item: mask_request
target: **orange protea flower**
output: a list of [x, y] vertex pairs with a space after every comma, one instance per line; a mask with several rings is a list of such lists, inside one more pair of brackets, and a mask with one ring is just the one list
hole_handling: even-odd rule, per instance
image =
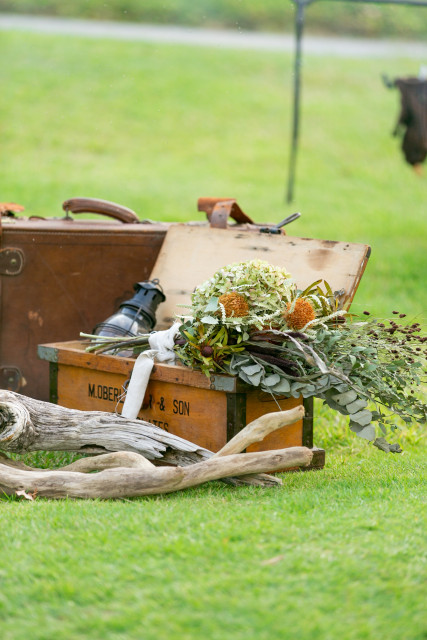
[[221, 295], [219, 298], [219, 302], [224, 306], [226, 316], [229, 317], [233, 316], [236, 317], [243, 317], [248, 315], [249, 311], [249, 307], [247, 302], [245, 298], [241, 295], [236, 292], [232, 292]]
[[[307, 300], [303, 298], [299, 298], [293, 303], [287, 303], [287, 307], [283, 315], [289, 328], [297, 330], [301, 329], [309, 322], [315, 319], [316, 316], [315, 311], [311, 303]], [[289, 310], [294, 305], [294, 310], [290, 313]]]

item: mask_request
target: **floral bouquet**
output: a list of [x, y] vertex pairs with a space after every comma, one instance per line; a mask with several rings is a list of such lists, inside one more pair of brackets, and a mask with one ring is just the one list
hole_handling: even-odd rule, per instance
[[[384, 436], [397, 428], [395, 421], [397, 416], [406, 422], [426, 422], [427, 406], [417, 398], [426, 355], [420, 323], [399, 324], [406, 315], [393, 310], [395, 319], [384, 322], [372, 318], [366, 310], [362, 322], [344, 310], [342, 303], [344, 291], [334, 292], [326, 282], [319, 280], [302, 291], [298, 289], [289, 272], [260, 260], [229, 264], [217, 271], [212, 278], [195, 288], [188, 314], [179, 316], [180, 325], [174, 348], [177, 358], [185, 365], [202, 371], [208, 376], [218, 372], [237, 376], [247, 383], [275, 397], [317, 397], [342, 414], [348, 415], [351, 430], [384, 451], [401, 452], [399, 445], [389, 443]], [[145, 348], [144, 339], [132, 339], [136, 353]]]

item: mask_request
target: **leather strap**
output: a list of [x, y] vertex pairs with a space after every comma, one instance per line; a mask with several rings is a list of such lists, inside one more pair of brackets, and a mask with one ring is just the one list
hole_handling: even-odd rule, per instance
[[9, 216], [14, 217], [15, 213], [24, 211], [25, 207], [16, 203], [10, 202], [0, 202], [0, 240], [2, 233], [2, 224], [1, 220], [2, 216]]
[[92, 198], [72, 198], [64, 202], [62, 206], [65, 212], [71, 212], [75, 214], [84, 213], [94, 213], [108, 216], [118, 220], [124, 223], [140, 223], [139, 219], [137, 215], [133, 210], [118, 204], [104, 200]]
[[9, 214], [13, 216], [14, 213], [16, 213], [24, 211], [25, 207], [16, 203], [10, 202], [0, 202], [0, 214], [9, 215]]
[[245, 214], [237, 203], [235, 199], [203, 197], [198, 199], [198, 211], [203, 211], [205, 212], [210, 223], [210, 226], [216, 228], [227, 228], [227, 224], [228, 216], [232, 218], [239, 224], [254, 224], [253, 220]]

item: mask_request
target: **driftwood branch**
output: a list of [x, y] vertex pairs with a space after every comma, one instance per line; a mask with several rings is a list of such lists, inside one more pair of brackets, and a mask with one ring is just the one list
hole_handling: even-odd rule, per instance
[[[230, 479], [235, 483], [270, 485], [280, 483], [279, 479], [257, 472], [305, 466], [311, 462], [313, 452], [302, 447], [276, 451], [253, 453], [242, 456], [230, 455], [238, 453], [254, 442], [258, 442], [274, 430], [299, 420], [304, 414], [303, 407], [298, 407], [289, 411], [267, 414], [249, 424], [215, 455], [211, 452], [143, 421], [128, 420], [115, 415], [101, 412], [85, 412], [67, 409], [28, 398], [12, 392], [2, 391], [0, 395], [0, 448], [20, 452], [31, 450], [106, 451], [108, 447], [119, 449], [124, 443], [128, 449], [81, 459], [59, 470], [34, 469], [18, 461], [11, 460], [0, 453], [0, 489], [7, 493], [25, 490], [52, 497], [118, 497], [122, 495], [145, 495], [170, 492], [214, 479]], [[130, 477], [126, 470], [135, 474], [135, 481], [126, 486], [122, 483], [115, 487], [111, 485], [112, 477], [107, 472], [120, 471], [116, 479], [124, 478], [128, 481]], [[156, 468], [147, 458], [160, 459], [180, 465], [175, 469]], [[93, 471], [99, 471], [94, 482], [86, 480], [84, 474]], [[229, 476], [245, 476], [240, 481]], [[76, 485], [82, 481], [81, 490]]]
[[[129, 468], [150, 469], [155, 468], [153, 464], [141, 455], [133, 452], [117, 452], [81, 458], [74, 462], [54, 470], [69, 471], [87, 473], [94, 471], [101, 471], [106, 469], [122, 467]], [[0, 465], [5, 465], [17, 469], [35, 472], [33, 471], [44, 472], [51, 471], [51, 469], [37, 468], [29, 466], [19, 460], [11, 459], [0, 451]]]
[[88, 473], [94, 471], [101, 471], [113, 468], [154, 469], [155, 467], [152, 463], [141, 455], [133, 452], [114, 452], [116, 453], [103, 454], [80, 459], [68, 465], [61, 467], [60, 471], [70, 471], [84, 473]]
[[276, 412], [263, 415], [249, 424], [232, 438], [224, 447], [212, 457], [224, 456], [241, 452], [247, 447], [254, 443], [262, 441], [267, 435], [280, 428], [293, 424], [304, 417], [304, 407], [301, 405], [287, 411]]
[[185, 467], [155, 467], [151, 469], [119, 468], [105, 470], [95, 474], [88, 474], [75, 471], [27, 471], [0, 464], [0, 491], [13, 496], [18, 491], [23, 491], [40, 496], [52, 498], [116, 498], [141, 496], [172, 492], [229, 476], [238, 476], [261, 472], [266, 469], [274, 471], [279, 469], [309, 466], [313, 455], [310, 449], [303, 447], [295, 447], [287, 449], [254, 453], [237, 454], [211, 459]]

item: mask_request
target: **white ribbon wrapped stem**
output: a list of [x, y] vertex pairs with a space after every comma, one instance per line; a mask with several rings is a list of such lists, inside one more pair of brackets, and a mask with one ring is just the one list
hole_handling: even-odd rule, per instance
[[140, 411], [149, 380], [154, 364], [154, 360], [167, 363], [171, 363], [175, 362], [174, 339], [179, 332], [180, 323], [176, 322], [168, 330], [155, 332], [149, 336], [149, 341], [150, 349], [141, 353], [136, 360], [131, 376], [121, 416], [131, 419], [135, 419]]

